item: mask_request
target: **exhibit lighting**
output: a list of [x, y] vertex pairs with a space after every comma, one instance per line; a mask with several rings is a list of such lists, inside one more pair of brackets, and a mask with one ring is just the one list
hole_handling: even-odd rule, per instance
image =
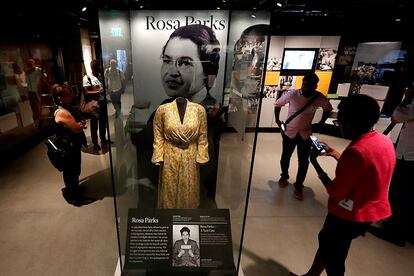
[[255, 18], [257, 17], [253, 14], [251, 14], [252, 19], [253, 18]]
[[401, 18], [396, 18], [395, 20], [396, 22], [400, 22], [401, 20]]
[[85, 5], [82, 9], [82, 12], [84, 12], [88, 9], [87, 8]]
[[220, 10], [220, 7], [217, 7], [217, 10]]
[[145, 6], [141, 5], [140, 8], [141, 9]]
[[282, 7], [283, 6], [282, 3], [278, 2], [276, 4], [278, 7]]

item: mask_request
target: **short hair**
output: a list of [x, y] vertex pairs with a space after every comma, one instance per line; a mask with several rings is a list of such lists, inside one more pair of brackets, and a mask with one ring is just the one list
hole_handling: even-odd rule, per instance
[[187, 227], [183, 227], [180, 231], [181, 235], [183, 235], [183, 232], [188, 232], [186, 233], [190, 234], [190, 229]]
[[338, 106], [338, 115], [337, 117], [340, 124], [344, 125], [348, 125], [352, 127], [356, 132], [361, 133], [365, 133], [369, 131], [377, 122], [379, 118], [380, 113], [380, 109], [378, 104], [376, 100], [368, 95], [360, 94], [355, 94], [343, 99]]
[[309, 83], [316, 84], [314, 85], [318, 84], [319, 80], [319, 77], [313, 72], [309, 72], [305, 74], [303, 78], [303, 81], [305, 81]]
[[59, 103], [59, 97], [60, 97], [66, 94], [71, 94], [71, 90], [66, 86], [64, 86], [57, 84], [53, 84], [51, 88], [51, 92], [55, 103]]
[[99, 71], [100, 69], [100, 60], [98, 59], [92, 59], [90, 63], [91, 70], [94, 71]]
[[211, 28], [204, 25], [198, 24], [193, 24], [178, 28], [171, 34], [168, 40], [164, 46], [162, 50], [162, 55], [164, 55], [166, 47], [171, 39], [176, 38], [184, 39], [188, 39], [197, 45], [199, 57], [202, 62], [203, 69], [204, 75], [212, 75], [217, 76], [219, 68], [220, 52], [220, 43], [216, 37], [215, 33]]
[[258, 24], [249, 27], [243, 31], [240, 38], [242, 38], [246, 36], [255, 36], [260, 42], [264, 42], [266, 37], [269, 35], [270, 31], [270, 26], [267, 24]]

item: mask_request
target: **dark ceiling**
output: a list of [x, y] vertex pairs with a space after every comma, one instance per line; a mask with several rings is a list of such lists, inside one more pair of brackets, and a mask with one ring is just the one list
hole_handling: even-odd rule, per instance
[[[408, 39], [412, 36], [410, 29], [414, 22], [414, 1], [404, 0], [266, 0], [212, 0], [208, 1], [184, 0], [169, 1], [163, 0], [91, 0], [17, 1], [8, 0], [7, 9], [0, 20], [3, 26], [11, 26], [4, 29], [3, 39], [8, 37], [19, 38], [19, 34], [29, 37], [54, 37], [68, 29], [76, 29], [81, 26], [89, 28], [93, 32], [98, 32], [98, 21], [97, 10], [102, 9], [121, 9], [182, 10], [224, 9], [229, 10], [266, 10], [272, 12], [272, 34], [327, 34], [344, 35], [360, 37], [374, 37], [381, 36]], [[84, 6], [88, 7], [86, 11], [81, 11]], [[278, 1], [283, 7], [277, 6]]]

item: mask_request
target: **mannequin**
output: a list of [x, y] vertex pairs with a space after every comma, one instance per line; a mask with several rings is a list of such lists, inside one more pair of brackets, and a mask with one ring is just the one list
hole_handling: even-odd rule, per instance
[[179, 97], [172, 102], [164, 104], [158, 107], [153, 121], [154, 135], [152, 162], [159, 166], [158, 208], [197, 208], [200, 203], [200, 188], [199, 165], [208, 162], [207, 117], [204, 107], [198, 104], [190, 102], [187, 98]]
[[183, 123], [184, 117], [187, 105], [187, 99], [182, 97], [178, 97], [176, 100], [176, 103], [180, 117], [180, 120], [183, 125]]

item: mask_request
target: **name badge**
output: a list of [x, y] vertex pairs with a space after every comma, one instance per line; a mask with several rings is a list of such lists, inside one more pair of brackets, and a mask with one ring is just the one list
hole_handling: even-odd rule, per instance
[[191, 245], [181, 245], [181, 249], [186, 250], [190, 250], [191, 249]]
[[353, 206], [354, 204], [353, 200], [348, 199], [344, 199], [342, 200], [338, 203], [339, 205], [340, 206], [344, 208], [349, 211], [352, 211], [353, 210]]

